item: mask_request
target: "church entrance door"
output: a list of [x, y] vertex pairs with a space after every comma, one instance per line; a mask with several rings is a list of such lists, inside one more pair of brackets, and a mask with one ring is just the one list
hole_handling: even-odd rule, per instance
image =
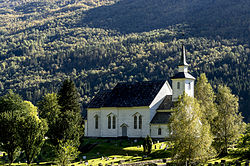
[[122, 126], [122, 135], [123, 137], [127, 137], [127, 126]]

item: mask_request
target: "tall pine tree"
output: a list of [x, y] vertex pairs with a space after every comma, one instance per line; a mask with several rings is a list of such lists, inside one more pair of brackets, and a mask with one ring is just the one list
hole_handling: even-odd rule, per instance
[[72, 80], [68, 79], [66, 79], [63, 83], [63, 84], [60, 90], [58, 96], [59, 94], [59, 105], [61, 106], [61, 110], [62, 112], [71, 111], [76, 113], [80, 113], [81, 111], [80, 105], [79, 102], [79, 95], [75, 86], [74, 82]]
[[[57, 155], [60, 160], [58, 161], [65, 161], [70, 155], [73, 159], [76, 155], [77, 151], [75, 150], [70, 151], [70, 153], [67, 153], [70, 144], [70, 149], [77, 149], [80, 144], [80, 138], [83, 134], [82, 121], [80, 104], [79, 103], [79, 96], [77, 90], [73, 81], [69, 79], [68, 79], [64, 81], [62, 86], [59, 92], [59, 98], [58, 102], [61, 108], [60, 111], [61, 112], [57, 121], [59, 135], [57, 141], [58, 141], [57, 148]], [[65, 156], [65, 159], [62, 159], [62, 156]], [[67, 154], [68, 155], [63, 155], [63, 154]]]

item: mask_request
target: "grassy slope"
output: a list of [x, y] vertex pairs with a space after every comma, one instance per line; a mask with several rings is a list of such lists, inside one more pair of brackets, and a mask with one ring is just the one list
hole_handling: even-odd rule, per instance
[[[80, 158], [81, 160], [83, 155], [87, 157], [85, 161], [88, 161], [88, 164], [94, 166], [100, 163], [104, 164], [111, 164], [113, 161], [115, 165], [118, 165], [119, 161], [125, 161], [122, 163], [127, 163], [138, 162], [147, 160], [151, 160], [165, 158], [171, 158], [171, 149], [164, 150], [166, 146], [171, 144], [168, 142], [161, 142], [157, 143], [155, 142], [152, 148], [152, 153], [147, 157], [143, 159], [144, 154], [143, 153], [143, 149], [141, 146], [143, 142], [142, 140], [138, 140], [136, 143], [132, 140], [98, 139], [87, 138], [89, 139], [84, 139], [84, 144], [88, 144], [99, 143], [95, 147], [88, 152], [80, 155], [78, 161], [79, 162], [71, 162], [75, 165], [80, 165]], [[242, 149], [235, 149], [237, 148], [229, 150], [229, 155], [224, 157], [219, 157], [212, 159], [208, 160], [207, 163], [221, 162], [221, 160], [225, 160], [227, 162], [236, 162], [236, 160], [239, 160], [241, 164], [244, 164], [247, 158], [243, 156]], [[50, 165], [54, 162], [40, 162], [41, 165]], [[27, 165], [23, 163], [18, 164], [17, 162], [12, 165]], [[160, 149], [160, 147], [163, 143], [163, 149]], [[2, 160], [0, 160], [0, 163], [3, 164]], [[105, 159], [109, 156], [109, 160]], [[104, 158], [102, 161], [102, 157]], [[156, 150], [155, 148], [156, 145]], [[35, 165], [37, 164], [32, 164]], [[84, 160], [83, 161], [84, 164]]]

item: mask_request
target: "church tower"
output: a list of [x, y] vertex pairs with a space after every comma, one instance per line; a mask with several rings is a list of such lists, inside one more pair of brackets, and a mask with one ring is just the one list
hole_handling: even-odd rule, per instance
[[177, 101], [179, 96], [183, 94], [184, 91], [188, 96], [194, 97], [194, 82], [195, 78], [190, 74], [188, 72], [188, 66], [189, 66], [186, 62], [186, 57], [185, 53], [186, 53], [184, 45], [182, 47], [182, 51], [180, 61], [178, 67], [178, 73], [176, 74], [171, 78], [172, 82], [172, 90], [173, 94], [172, 95], [172, 101]]

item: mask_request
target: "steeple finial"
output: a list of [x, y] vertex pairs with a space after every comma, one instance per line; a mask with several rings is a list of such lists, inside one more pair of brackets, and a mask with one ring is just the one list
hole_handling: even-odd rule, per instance
[[188, 64], [186, 62], [186, 55], [185, 54], [186, 50], [185, 52], [185, 47], [186, 46], [182, 45], [182, 50], [181, 57], [180, 61], [179, 66], [188, 66]]

